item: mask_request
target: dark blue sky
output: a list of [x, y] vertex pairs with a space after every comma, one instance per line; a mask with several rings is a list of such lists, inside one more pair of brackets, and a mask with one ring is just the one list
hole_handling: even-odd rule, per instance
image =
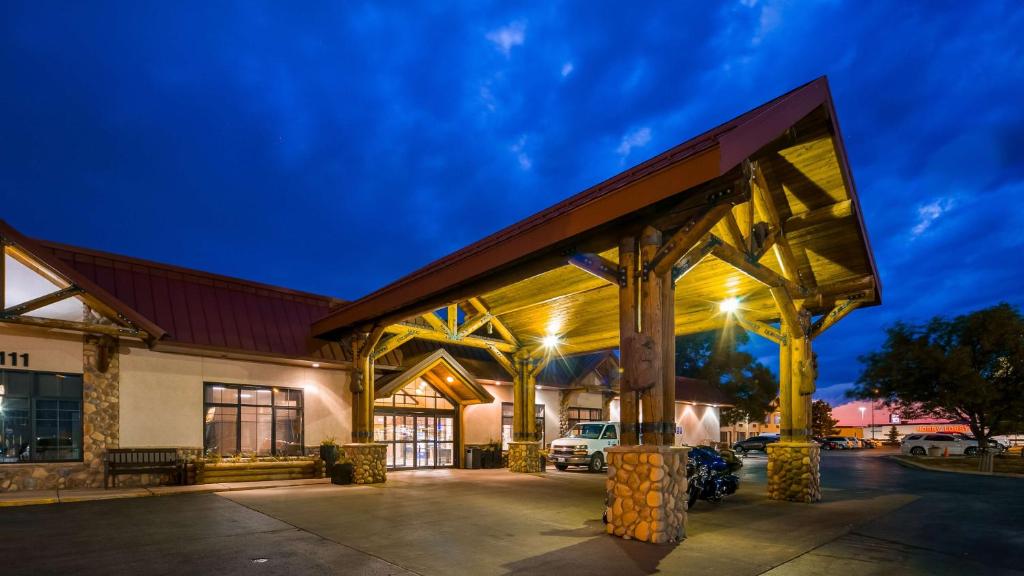
[[[665, 3], [657, 9], [630, 2], [438, 5], [331, 3], [5, 2], [0, 9], [0, 216], [30, 235], [348, 298], [356, 298], [430, 261], [541, 209], [821, 74], [828, 74], [884, 286], [885, 306], [855, 313], [819, 340], [822, 396], [833, 399], [860, 371], [856, 357], [878, 345], [887, 323], [962, 312], [1003, 301], [1024, 305], [1024, 39], [1024, 6], [1018, 2], [770, 2], [746, 0], [736, 3]], [[753, 347], [774, 365], [768, 346]]]

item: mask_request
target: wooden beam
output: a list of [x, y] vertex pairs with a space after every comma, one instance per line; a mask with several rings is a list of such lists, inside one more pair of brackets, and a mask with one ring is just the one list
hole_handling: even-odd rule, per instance
[[459, 339], [454, 339], [452, 335], [443, 332], [439, 332], [423, 326], [406, 323], [399, 323], [386, 326], [385, 333], [398, 334], [410, 331], [415, 332], [415, 337], [432, 341], [458, 344], [478, 348], [487, 349], [490, 345], [503, 352], [512, 353], [519, 348], [505, 341], [477, 336], [469, 336]]
[[420, 315], [426, 322], [437, 331], [448, 333], [449, 331], [448, 325], [439, 317], [435, 311], [433, 311]]
[[747, 241], [744, 237], [735, 217], [731, 210], [725, 214], [723, 221], [726, 232], [735, 248], [742, 250], [746, 250], [747, 245]]
[[673, 286], [679, 282], [684, 276], [701, 262], [707, 255], [711, 253], [714, 247], [721, 243], [720, 239], [713, 235], [706, 235], [700, 242], [683, 255], [672, 269], [671, 274], [671, 281]]
[[[652, 271], [653, 267], [647, 266], [640, 276], [640, 314], [639, 335], [631, 342], [636, 360], [633, 365], [637, 373], [634, 386], [641, 391], [642, 431], [643, 444], [662, 444], [663, 393], [664, 379], [662, 323], [662, 304], [660, 276]], [[641, 262], [653, 262], [660, 249], [662, 238], [661, 232], [651, 226], [644, 230], [640, 240], [640, 252]]]
[[100, 324], [25, 316], [13, 316], [11, 317], [0, 317], [0, 323], [5, 323], [53, 329], [57, 329], [124, 337], [132, 337], [144, 339], [148, 336], [144, 331], [133, 328], [111, 325]]
[[621, 436], [620, 441], [622, 445], [639, 445], [639, 412], [637, 401], [636, 371], [635, 367], [638, 360], [635, 348], [629, 345], [632, 340], [638, 338], [637, 329], [638, 319], [637, 315], [638, 299], [636, 264], [637, 257], [635, 240], [631, 236], [620, 241], [618, 261], [626, 271], [626, 285], [619, 288], [619, 341], [621, 364], [623, 371], [620, 380], [620, 408]]
[[451, 304], [447, 306], [447, 329], [450, 334], [457, 334], [458, 320], [458, 304]]
[[362, 344], [359, 353], [362, 356], [370, 357], [374, 348], [375, 348], [386, 331], [386, 327], [382, 325], [377, 325], [371, 330], [366, 339]]
[[466, 320], [458, 330], [455, 338], [460, 339], [464, 338], [470, 335], [489, 321], [493, 317], [488, 313], [479, 313], [471, 318], [466, 319]]
[[812, 324], [809, 336], [812, 340], [816, 338], [859, 306], [864, 300], [847, 299], [838, 302], [831, 311], [820, 318]]
[[794, 255], [783, 230], [779, 215], [766, 180], [760, 166], [756, 161], [749, 164], [756, 193], [752, 193], [752, 198], [760, 199], [760, 204], [773, 230], [779, 231], [773, 248], [784, 277], [797, 284], [802, 284]]
[[783, 287], [771, 287], [770, 292], [775, 302], [782, 319], [782, 328], [784, 333], [793, 337], [804, 337], [805, 331], [799, 318], [796, 307], [787, 290]]
[[597, 277], [605, 280], [612, 284], [621, 286], [624, 281], [623, 275], [618, 264], [604, 258], [597, 254], [587, 253], [577, 253], [569, 257], [568, 263]]
[[543, 370], [550, 362], [555, 357], [555, 353], [545, 353], [536, 358], [536, 363], [531, 370], [529, 374], [529, 377], [535, 380]]
[[81, 288], [72, 285], [68, 287], [10, 307], [4, 309], [0, 312], [0, 316], [4, 317], [17, 316], [49, 305], [83, 293]]
[[376, 360], [394, 350], [406, 342], [414, 338], [416, 334], [413, 330], [400, 333], [394, 334], [382, 342], [376, 347], [371, 356], [371, 360]]
[[712, 253], [718, 258], [756, 280], [769, 287], [784, 287], [797, 297], [802, 297], [806, 294], [804, 288], [770, 269], [751, 259], [746, 255], [727, 244], [721, 243], [712, 249]]
[[819, 286], [806, 297], [803, 303], [806, 308], [818, 308], [834, 305], [835, 300], [854, 299], [867, 300], [874, 290], [875, 284], [874, 278], [870, 276], [861, 277], [823, 285]]
[[769, 325], [762, 322], [746, 318], [740, 314], [736, 314], [734, 317], [737, 323], [748, 331], [765, 338], [777, 344], [782, 344], [783, 340], [783, 335], [781, 331]]
[[853, 213], [853, 209], [852, 200], [846, 199], [830, 205], [805, 212], [788, 218], [783, 225], [784, 230], [788, 233], [803, 229], [823, 223], [833, 222], [835, 220], [850, 217]]
[[516, 377], [516, 370], [513, 363], [503, 352], [492, 345], [488, 345], [486, 349], [502, 368], [506, 370], [511, 376]]
[[503, 323], [497, 316], [492, 314], [487, 306], [478, 298], [472, 297], [469, 302], [478, 312], [483, 313], [491, 314], [490, 324], [499, 334], [505, 341], [517, 348], [519, 347], [519, 341], [515, 336]]
[[722, 203], [712, 207], [700, 217], [695, 219], [675, 232], [668, 240], [664, 242], [649, 262], [645, 263], [648, 269], [652, 270], [656, 275], [662, 275], [670, 271], [684, 254], [688, 251], [703, 237], [710, 232], [714, 225], [732, 209], [732, 205], [728, 203]]

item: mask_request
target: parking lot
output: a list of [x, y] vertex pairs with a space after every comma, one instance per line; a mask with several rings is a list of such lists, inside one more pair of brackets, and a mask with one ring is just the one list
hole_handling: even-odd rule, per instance
[[601, 525], [604, 476], [579, 471], [515, 474], [502, 470], [440, 470], [391, 473], [386, 485], [341, 487], [329, 485], [0, 509], [0, 552], [5, 559], [5, 574], [110, 573], [159, 574], [409, 574], [585, 573], [590, 574], [807, 574], [855, 572], [859, 574], [1013, 574], [1024, 558], [1020, 479], [930, 472], [905, 468], [885, 457], [887, 450], [826, 453], [822, 466], [824, 502], [812, 505], [771, 502], [764, 495], [764, 456], [753, 454], [745, 461], [740, 492], [721, 504], [699, 503], [689, 515], [688, 539], [675, 546], [656, 546], [607, 537]]

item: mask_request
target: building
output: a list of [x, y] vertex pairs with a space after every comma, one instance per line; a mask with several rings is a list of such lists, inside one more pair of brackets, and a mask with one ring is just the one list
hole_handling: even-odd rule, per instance
[[[174, 447], [187, 456], [213, 455], [298, 456], [314, 453], [325, 438], [344, 443], [351, 441], [352, 350], [333, 342], [311, 347], [310, 325], [343, 302], [337, 299], [158, 263], [28, 238], [1, 221], [0, 232], [4, 241], [0, 379], [0, 491], [101, 485], [104, 450], [115, 447]], [[392, 469], [459, 466], [465, 445], [499, 443], [506, 446], [512, 438], [512, 382], [507, 372], [486, 351], [456, 344], [410, 339], [377, 358], [374, 440], [387, 445], [387, 466]], [[577, 422], [617, 418], [619, 367], [616, 354], [607, 351], [552, 360], [538, 375], [535, 408], [538, 437], [546, 445]], [[677, 440], [694, 442], [718, 437], [719, 401], [690, 382], [681, 383], [677, 413]], [[139, 477], [134, 482], [160, 482], [160, 478]]]
[[833, 408], [832, 415], [837, 421], [837, 435], [874, 439], [882, 441], [888, 439], [891, 430], [894, 426], [900, 439], [909, 434], [916, 433], [957, 432], [968, 434], [972, 433], [967, 422], [935, 417], [927, 417], [910, 420], [903, 419], [881, 403], [873, 403], [869, 401], [852, 401]]

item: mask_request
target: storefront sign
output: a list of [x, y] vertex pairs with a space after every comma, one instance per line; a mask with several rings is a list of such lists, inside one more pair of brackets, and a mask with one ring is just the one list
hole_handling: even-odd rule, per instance
[[915, 428], [917, 432], [931, 433], [958, 432], [969, 433], [969, 426], [960, 424], [953, 424], [951, 425], [920, 425]]
[[30, 358], [29, 353], [22, 353], [11, 351], [0, 351], [0, 366], [22, 367], [25, 368], [29, 367], [30, 363], [29, 362]]

